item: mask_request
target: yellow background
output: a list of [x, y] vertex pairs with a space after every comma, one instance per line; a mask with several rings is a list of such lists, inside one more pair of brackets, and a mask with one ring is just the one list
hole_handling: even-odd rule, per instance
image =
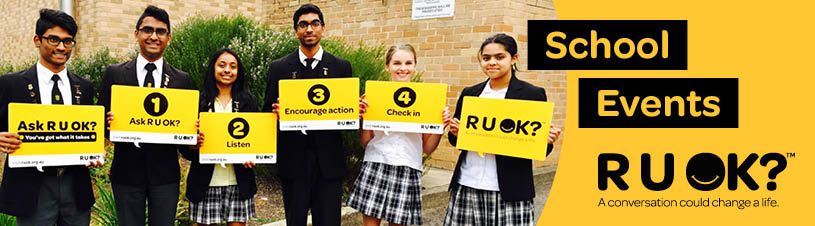
[[[532, 159], [543, 161], [545, 159], [548, 141], [548, 133], [553, 113], [554, 104], [550, 102], [519, 100], [464, 97], [464, 100], [458, 137], [456, 148], [459, 149]], [[542, 123], [535, 136], [531, 135], [533, 128], [530, 124], [526, 126], [529, 135], [501, 132], [501, 121], [507, 118], [518, 120], [538, 121]], [[495, 137], [473, 136], [468, 136], [467, 132], [473, 132], [493, 134], [497, 136], [507, 136], [528, 139], [532, 139], [532, 142], [522, 142]], [[492, 131], [485, 131], [482, 126], [483, 116], [491, 116], [496, 118], [495, 125]], [[477, 125], [477, 129], [467, 128], [467, 120], [469, 115], [480, 116]], [[493, 121], [488, 117], [488, 122]]]
[[[639, 0], [605, 1], [555, 0], [558, 19], [688, 19], [688, 71], [568, 71], [567, 122], [563, 137], [564, 145], [553, 186], [539, 223], [543, 225], [814, 225], [812, 212], [815, 199], [813, 192], [815, 166], [812, 155], [813, 99], [812, 87], [815, 83], [811, 67], [815, 61], [812, 41], [815, 4], [810, 1], [654, 1]], [[684, 78], [739, 77], [739, 129], [578, 129], [578, 77], [613, 77], [654, 78], [675, 77]], [[732, 152], [738, 153], [740, 162], [749, 153], [796, 153], [796, 157], [788, 159], [787, 168], [777, 176], [778, 190], [766, 191], [768, 169], [755, 162], [750, 173], [761, 188], [752, 192], [740, 181], [738, 191], [727, 190], [726, 183], [715, 191], [703, 192], [692, 189], [684, 177], [687, 159], [699, 152], [711, 152], [723, 157]], [[720, 197], [724, 199], [755, 199], [770, 197], [779, 201], [780, 208], [750, 208], [743, 210], [732, 208], [618, 208], [596, 207], [600, 197], [620, 199], [643, 198], [677, 198]], [[627, 191], [619, 191], [611, 183], [607, 192], [597, 189], [597, 155], [604, 152], [625, 154], [630, 162], [630, 169], [624, 178], [631, 188]], [[661, 179], [664, 153], [675, 153], [675, 176], [673, 186], [665, 191], [656, 192], [645, 189], [640, 180], [640, 157], [642, 153], [651, 153], [655, 179]]]
[[[340, 78], [338, 79], [298, 79], [280, 80], [280, 95], [279, 99], [280, 107], [280, 121], [286, 121], [317, 120], [357, 120], [359, 117], [359, 82], [358, 78]], [[322, 108], [328, 109], [337, 107], [345, 107], [354, 109], [352, 112], [343, 114], [325, 114], [318, 116], [315, 114], [299, 114], [289, 115], [285, 114], [285, 108], [295, 109]], [[324, 84], [329, 90], [330, 94], [328, 102], [319, 106], [312, 104], [308, 99], [307, 93], [313, 84]]]
[[[277, 129], [277, 117], [272, 113], [218, 113], [202, 112], [200, 115], [200, 130], [204, 134], [205, 140], [203, 145], [200, 150], [200, 154], [272, 154], [276, 153]], [[249, 124], [249, 133], [243, 138], [238, 140], [231, 137], [228, 130], [228, 123], [233, 119], [239, 117], [245, 119]], [[249, 148], [227, 148], [226, 141], [234, 141], [252, 144]]]
[[[364, 116], [364, 120], [418, 123], [443, 124], [442, 114], [446, 103], [447, 84], [429, 83], [395, 82], [373, 81], [367, 81], [365, 95], [369, 106]], [[416, 99], [412, 106], [403, 108], [394, 103], [393, 96], [395, 91], [402, 87], [408, 87], [413, 89], [416, 93]], [[410, 110], [420, 112], [421, 116], [417, 117], [397, 116], [388, 116], [386, 113], [388, 109], [393, 109], [401, 111], [406, 110]]]
[[[17, 133], [20, 121], [25, 121], [27, 125], [38, 120], [44, 123], [48, 121], [63, 121], [72, 122], [77, 121], [96, 122], [95, 130], [97, 138], [95, 142], [56, 142], [50, 143], [42, 142], [26, 143], [24, 137], [18, 150], [12, 154], [17, 156], [28, 155], [72, 154], [95, 154], [104, 153], [104, 108], [100, 106], [66, 105], [51, 105], [33, 104], [11, 103], [9, 106], [9, 132]], [[76, 132], [69, 126], [68, 130], [49, 131], [49, 130], [38, 131], [34, 130], [27, 130], [23, 132]], [[82, 132], [93, 132], [95, 131], [84, 131], [78, 130]]]
[[[198, 91], [192, 90], [173, 89], [163, 88], [148, 88], [129, 86], [114, 85], [112, 88], [111, 110], [114, 114], [114, 119], [110, 126], [110, 131], [146, 132], [188, 134], [196, 134], [196, 129], [195, 125], [198, 117]], [[162, 93], [167, 99], [168, 103], [167, 111], [161, 116], [152, 116], [145, 112], [143, 104], [145, 97], [154, 92]], [[181, 121], [178, 127], [168, 126], [132, 125], [129, 124], [131, 118], [144, 118], [177, 120]]]

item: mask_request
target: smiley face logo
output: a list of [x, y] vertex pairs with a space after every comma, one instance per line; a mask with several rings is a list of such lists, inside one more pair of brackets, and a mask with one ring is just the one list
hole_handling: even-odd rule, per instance
[[510, 119], [505, 119], [501, 121], [500, 126], [501, 131], [505, 133], [510, 133], [515, 130], [515, 124], [514, 120]]
[[698, 190], [705, 191], [709, 191], [718, 187], [723, 183], [725, 174], [724, 163], [717, 155], [710, 153], [701, 153], [692, 157], [688, 162], [686, 169], [686, 176], [690, 185]]

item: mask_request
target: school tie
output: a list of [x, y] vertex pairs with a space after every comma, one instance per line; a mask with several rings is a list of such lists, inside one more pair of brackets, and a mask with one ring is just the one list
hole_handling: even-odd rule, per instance
[[53, 104], [57, 104], [61, 105], [65, 103], [64, 102], [63, 97], [58, 87], [58, 82], [61, 78], [56, 74], [54, 74], [51, 79], [52, 80], [54, 84], [53, 85], [51, 95], [52, 93], [51, 103]]
[[314, 58], [309, 58], [305, 59], [307, 65], [306, 66], [308, 70], [312, 70], [313, 69], [312, 64], [316, 59]]
[[148, 63], [145, 67], [145, 68], [147, 71], [147, 73], [145, 78], [143, 87], [146, 87], [155, 88], [155, 82], [153, 76], [153, 71], [157, 70], [156, 69], [156, 65], [153, 63]]

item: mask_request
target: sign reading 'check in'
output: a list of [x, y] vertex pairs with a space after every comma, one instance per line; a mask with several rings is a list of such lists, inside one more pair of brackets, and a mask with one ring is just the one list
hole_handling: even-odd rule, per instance
[[220, 113], [202, 112], [200, 115], [200, 128], [205, 137], [205, 140], [200, 150], [199, 161], [204, 164], [217, 163], [243, 163], [247, 161], [252, 161], [256, 163], [276, 163], [276, 157], [277, 125], [277, 117], [272, 113]]
[[[104, 162], [104, 108], [100, 106], [60, 105], [51, 105], [13, 103], [9, 105], [9, 131], [18, 134], [22, 143], [17, 151], [9, 155], [8, 161], [9, 167], [55, 166], [74, 165], [84, 165], [89, 162], [99, 160]], [[33, 112], [61, 112], [58, 114], [30, 114]]]
[[114, 119], [110, 126], [110, 140], [114, 142], [125, 142], [148, 143], [193, 145], [197, 143], [197, 135], [196, 124], [198, 113], [198, 91], [190, 90], [159, 88], [148, 88], [129, 86], [113, 85], [111, 99], [111, 111], [115, 114]]
[[359, 106], [359, 78], [340, 78], [338, 79], [313, 79], [279, 80], [280, 92], [279, 102], [281, 107], [279, 111], [280, 123], [280, 131], [329, 130], [355, 130], [359, 128], [358, 122], [359, 116], [358, 110]]
[[366, 84], [366, 100], [369, 106], [364, 116], [363, 129], [370, 130], [442, 134], [444, 130], [442, 115], [446, 101], [447, 84], [397, 82], [369, 81]]
[[546, 156], [549, 130], [554, 108], [554, 104], [550, 102], [504, 99], [496, 99], [472, 97], [464, 97], [457, 143], [458, 149], [537, 160], [544, 160]]

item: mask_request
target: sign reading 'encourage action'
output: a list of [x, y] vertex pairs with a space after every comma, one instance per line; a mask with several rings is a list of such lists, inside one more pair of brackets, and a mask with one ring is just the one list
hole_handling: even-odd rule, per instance
[[[9, 167], [16, 167], [80, 165], [84, 165], [89, 162], [99, 160], [104, 162], [104, 108], [100, 106], [82, 106], [50, 105], [11, 103], [9, 107], [9, 131], [18, 134], [22, 143], [17, 151], [9, 155]], [[32, 112], [60, 112], [57, 114], [32, 114]]]
[[279, 111], [280, 123], [280, 131], [329, 130], [355, 130], [359, 128], [358, 122], [359, 116], [358, 110], [359, 98], [359, 78], [343, 78], [339, 79], [314, 79], [280, 80], [280, 93], [279, 102], [281, 107]]
[[200, 150], [200, 154], [199, 161], [204, 164], [213, 163], [243, 163], [247, 161], [252, 161], [256, 163], [276, 163], [277, 119], [273, 113], [220, 113], [202, 112], [200, 115], [200, 128], [205, 137], [205, 140]]
[[364, 115], [363, 129], [371, 130], [442, 134], [444, 130], [442, 117], [446, 99], [447, 84], [395, 82], [368, 81], [366, 85], [366, 99], [369, 105], [367, 111]]
[[158, 88], [148, 88], [112, 85], [111, 110], [114, 114], [114, 119], [110, 126], [110, 140], [114, 142], [126, 142], [195, 145], [197, 141], [196, 123], [198, 112], [198, 91], [189, 90]]
[[464, 97], [457, 144], [458, 149], [538, 160], [545, 160], [550, 126], [555, 104], [549, 102], [520, 100], [480, 98], [475, 97]]

